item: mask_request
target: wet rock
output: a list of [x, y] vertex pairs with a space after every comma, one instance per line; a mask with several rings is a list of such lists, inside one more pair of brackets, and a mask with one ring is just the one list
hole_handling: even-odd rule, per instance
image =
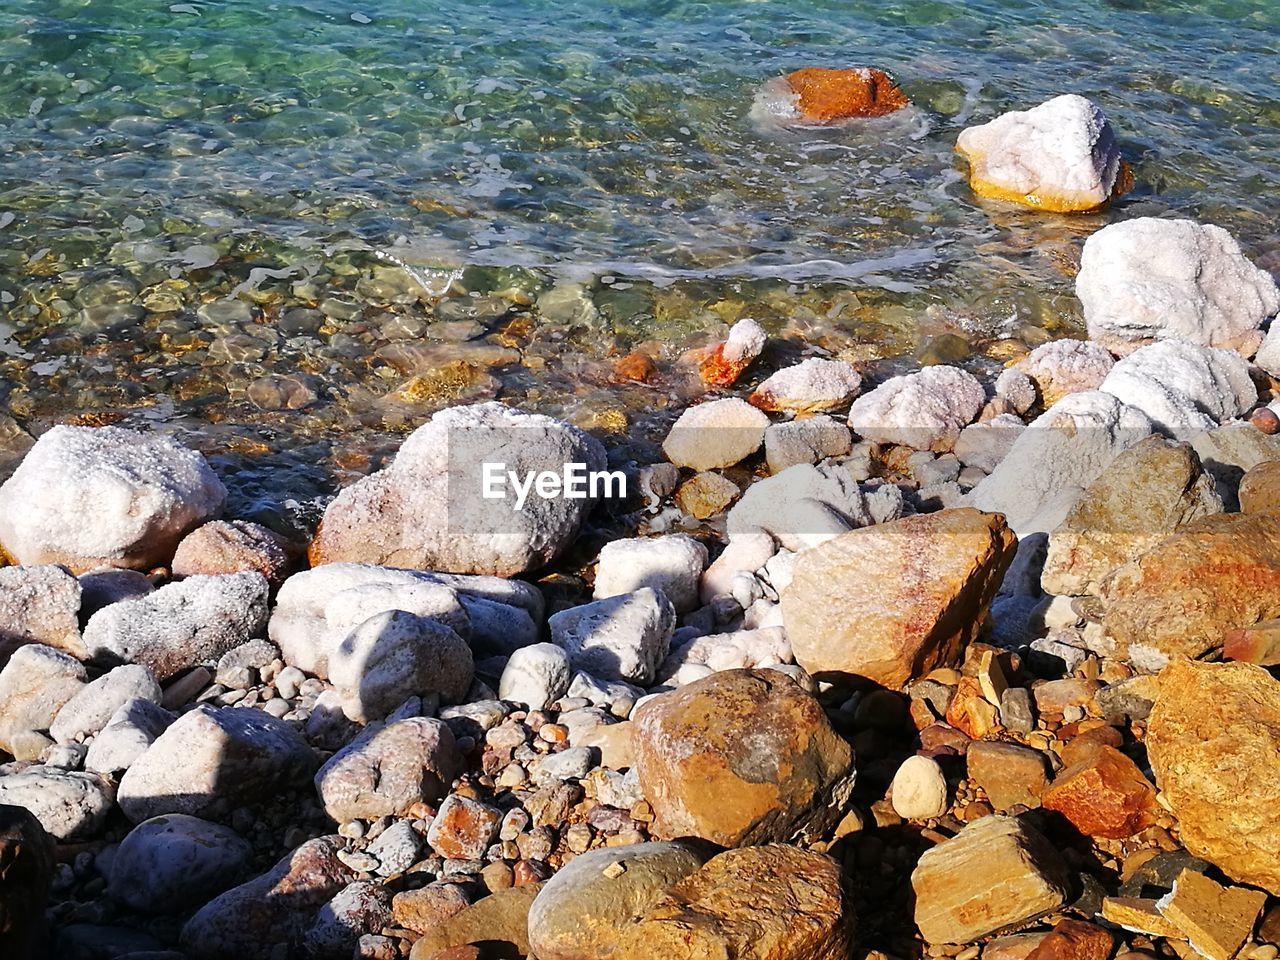
[[0, 568], [0, 669], [6, 663], [14, 651], [24, 644], [41, 644], [58, 649], [74, 657], [84, 658], [85, 650], [81, 637], [78, 615], [81, 605], [81, 587], [79, 582], [59, 565], [22, 566]]
[[1110, 200], [1129, 191], [1133, 179], [1120, 153], [1112, 127], [1099, 107], [1084, 97], [1072, 94], [1057, 96], [1029, 110], [1008, 112], [987, 123], [961, 131], [955, 149], [968, 160], [970, 185], [978, 195], [1012, 202], [1052, 212], [1090, 212], [1104, 207]]
[[[346, 488], [330, 503], [308, 554], [313, 566], [338, 561], [373, 563], [468, 574], [516, 575], [548, 564], [572, 541], [596, 498], [530, 495], [519, 512], [513, 509], [516, 497], [509, 484], [500, 486], [503, 498], [485, 498], [482, 466], [498, 447], [506, 451], [509, 467], [560, 474], [566, 463], [583, 464], [588, 472], [604, 470], [606, 456], [597, 440], [563, 422], [491, 402], [442, 410], [405, 440], [391, 466]], [[461, 484], [448, 484], [449, 474], [475, 477], [474, 489]]]
[[414, 717], [393, 722], [383, 727], [368, 730], [330, 758], [315, 775], [315, 786], [327, 814], [337, 822], [404, 815], [413, 804], [421, 801], [434, 802], [445, 796], [453, 780], [463, 771], [463, 761], [458, 751], [453, 733], [445, 723], [431, 718]]
[[1280, 792], [1280, 684], [1260, 667], [1241, 663], [1211, 664], [1175, 659], [1161, 675], [1159, 694], [1148, 722], [1147, 749], [1156, 781], [1179, 823], [1182, 843], [1188, 851], [1215, 864], [1234, 880], [1280, 893], [1280, 828], [1272, 814]]
[[574, 669], [586, 671], [604, 680], [623, 680], [645, 685], [652, 682], [658, 666], [667, 654], [675, 622], [675, 610], [664, 594], [649, 587], [643, 587], [638, 590], [565, 610], [551, 616], [548, 621], [552, 642], [564, 649]]
[[307, 956], [319, 960], [350, 960], [362, 935], [371, 932], [378, 932], [392, 923], [391, 892], [378, 881], [358, 880], [343, 888], [337, 895], [320, 909], [302, 938], [302, 945]]
[[755, 320], [745, 318], [732, 325], [727, 339], [709, 348], [699, 362], [699, 373], [703, 381], [711, 386], [726, 387], [732, 385], [756, 357], [762, 352], [767, 340], [767, 333]]
[[1173, 338], [1206, 346], [1228, 348], [1250, 357], [1262, 342], [1261, 323], [1280, 309], [1280, 294], [1272, 277], [1246, 260], [1233, 236], [1218, 226], [1186, 220], [1143, 217], [1108, 225], [1090, 236], [1084, 247], [1075, 288], [1084, 308], [1090, 338], [1120, 354], [1148, 342]]
[[961, 430], [975, 418], [986, 401], [986, 394], [980, 382], [970, 374], [956, 367], [935, 365], [914, 373], [894, 377], [854, 401], [848, 416], [848, 426], [862, 438], [876, 442], [899, 444], [918, 450], [948, 451], [952, 448]]
[[853, 760], [848, 744], [835, 734], [819, 704], [790, 679], [772, 671], [727, 670], [645, 702], [634, 714], [634, 748], [641, 789], [656, 814], [654, 829], [659, 837], [695, 836], [730, 846], [818, 832], [837, 821], [853, 784]]
[[112, 792], [108, 783], [94, 774], [73, 772], [39, 765], [0, 777], [0, 805], [11, 805], [25, 808], [33, 814], [48, 834], [60, 841], [78, 840], [91, 837], [101, 828], [112, 808]]
[[190, 666], [217, 659], [224, 653], [262, 632], [267, 622], [269, 585], [259, 573], [248, 572], [216, 576], [194, 576], [162, 587], [146, 596], [113, 604], [95, 613], [84, 629], [85, 643], [93, 658], [105, 664], [137, 663], [149, 668], [157, 680], [166, 681]]
[[236, 884], [250, 868], [253, 850], [249, 843], [229, 828], [190, 816], [172, 814], [143, 821], [126, 836], [111, 860], [108, 895], [132, 909], [147, 913], [177, 914], [205, 902]]
[[1118, 455], [1104, 474], [1092, 482], [1051, 536], [1040, 584], [1046, 592], [1062, 595], [1096, 595], [1104, 578], [1115, 568], [1134, 559], [1189, 522], [1223, 510], [1212, 479], [1203, 472], [1198, 456], [1190, 446], [1151, 436]]
[[726, 851], [674, 885], [669, 892], [641, 913], [636, 923], [628, 925], [617, 950], [609, 955], [620, 960], [645, 960], [652, 957], [733, 957], [747, 960], [841, 960], [852, 954], [855, 923], [851, 899], [844, 891], [839, 864], [827, 856], [789, 846], [769, 845]]
[[672, 464], [698, 471], [713, 470], [734, 465], [757, 451], [763, 442], [765, 430], [769, 423], [767, 416], [740, 398], [724, 398], [698, 404], [685, 410], [672, 427], [663, 443], [663, 451]]
[[[56, 426], [42, 436], [0, 491], [0, 545], [21, 564], [61, 563], [77, 573], [104, 565], [144, 569], [167, 563], [182, 536], [199, 524], [220, 514], [227, 492], [199, 453], [185, 449], [172, 439], [116, 427], [99, 428]], [[93, 502], [95, 509], [86, 515], [81, 506]]]
[[999, 517], [964, 508], [907, 518], [848, 533], [799, 555], [791, 584], [782, 594], [782, 612], [796, 661], [817, 679], [864, 677], [895, 690], [933, 667], [953, 664], [976, 631], [1012, 557], [1015, 539]]
[[895, 812], [904, 819], [924, 820], [941, 816], [946, 811], [948, 803], [948, 792], [945, 777], [936, 761], [928, 757], [918, 755], [907, 758], [896, 772], [892, 782], [892, 805]]
[[356, 878], [352, 870], [338, 859], [337, 853], [343, 846], [339, 837], [323, 837], [308, 841], [283, 858], [269, 871], [222, 894], [204, 906], [184, 925], [181, 935], [182, 949], [194, 960], [221, 960], [229, 955], [245, 960], [271, 960], [278, 945], [295, 943], [310, 925], [317, 911]]
[[673, 605], [677, 613], [687, 612], [698, 605], [698, 583], [708, 561], [707, 548], [685, 533], [666, 536], [613, 540], [600, 550], [593, 595], [597, 600], [629, 593], [647, 586], [661, 591]]
[[573, 673], [568, 654], [558, 646], [547, 642], [516, 650], [509, 659], [500, 679], [498, 693], [502, 700], [523, 704], [532, 709], [540, 710], [564, 695], [568, 689]]
[[1062, 770], [1044, 795], [1043, 806], [1060, 813], [1085, 836], [1118, 839], [1131, 837], [1155, 823], [1158, 812], [1155, 790], [1131, 759], [1112, 746], [1100, 745], [1090, 750], [1085, 757]]
[[1217, 514], [1190, 523], [1134, 560], [1114, 570], [1101, 586], [1106, 632], [1137, 666], [1150, 672], [1160, 669], [1173, 655], [1198, 657], [1219, 647], [1228, 631], [1280, 616], [1280, 519], [1262, 515]]
[[19, 806], [0, 806], [0, 953], [13, 960], [36, 960], [42, 951], [44, 936], [44, 911], [55, 868], [55, 842], [30, 812]]
[[196, 816], [266, 798], [304, 782], [314, 772], [316, 760], [309, 746], [291, 725], [260, 710], [199, 707], [179, 718], [131, 765], [120, 781], [118, 802], [125, 815], [135, 823], [165, 814], [180, 813]]
[[794, 366], [777, 371], [760, 384], [748, 397], [748, 402], [759, 409], [774, 412], [789, 412], [797, 414], [811, 414], [835, 409], [851, 401], [861, 388], [861, 378], [853, 367], [844, 361], [809, 358]]
[[907, 107], [909, 101], [889, 75], [879, 69], [867, 67], [843, 68], [810, 67], [801, 69], [766, 83], [757, 96], [757, 109], [764, 109], [784, 119], [791, 119], [808, 124], [827, 125], [855, 118], [879, 117]]
[[448, 626], [401, 610], [391, 610], [366, 619], [335, 649], [329, 659], [329, 677], [342, 701], [344, 713], [353, 721], [367, 722], [385, 717], [409, 697], [436, 693], [444, 703], [456, 703], [464, 698], [474, 678], [474, 661], [469, 645]]
[[1119, 453], [1151, 434], [1152, 428], [1148, 416], [1102, 391], [1086, 391], [1068, 395], [1031, 423], [1015, 442], [1009, 452], [988, 477], [976, 485], [966, 499], [980, 510], [1003, 513], [1011, 528], [1021, 536], [1053, 528], [1037, 521], [1040, 514], [1056, 505], [1063, 515], [1079, 494], [1079, 489], [1098, 478]]
[[158, 704], [161, 698], [161, 689], [148, 669], [138, 665], [125, 665], [109, 671], [80, 689], [59, 711], [49, 730], [54, 740], [60, 743], [69, 743], [97, 734], [105, 727], [119, 708], [129, 701], [140, 698]]
[[85, 688], [86, 673], [82, 663], [52, 647], [36, 644], [26, 644], [16, 650], [0, 673], [0, 748], [20, 759], [35, 759], [51, 741], [46, 735], [61, 709]]
[[986, 793], [989, 802], [996, 811], [1003, 812], [1020, 805], [1030, 809], [1041, 804], [1041, 796], [1048, 784], [1045, 756], [1037, 750], [1015, 744], [995, 741], [979, 741], [970, 745], [965, 755], [969, 779]]
[[172, 562], [172, 570], [175, 577], [226, 574], [250, 571], [260, 573], [274, 587], [278, 587], [286, 578], [291, 562], [290, 553], [281, 537], [266, 527], [251, 522], [237, 521], [213, 521], [196, 528], [179, 543]]
[[1115, 359], [1107, 349], [1097, 343], [1072, 339], [1061, 339], [1042, 344], [1016, 362], [1012, 369], [1024, 373], [1034, 382], [1044, 407], [1051, 407], [1068, 394], [1098, 389], [1115, 364]]
[[110, 774], [125, 770], [150, 747], [176, 718], [174, 714], [147, 699], [137, 698], [126, 702], [118, 708], [104, 727], [91, 741], [84, 761], [85, 769], [91, 772]]
[[910, 878], [915, 895], [915, 919], [922, 935], [931, 944], [968, 943], [991, 934], [1023, 925], [1065, 904], [1068, 893], [1068, 873], [1056, 849], [1037, 831], [1016, 819], [993, 814], [970, 823], [960, 833], [924, 852]]
[[627, 927], [665, 894], [670, 887], [700, 868], [709, 856], [699, 847], [686, 842], [660, 842], [598, 849], [575, 858], [545, 884], [529, 912], [530, 948], [545, 960], [597, 960], [615, 955]]
[[451, 917], [416, 941], [410, 954], [410, 960], [429, 960], [439, 951], [469, 944], [482, 945], [501, 956], [503, 949], [522, 957], [529, 953], [528, 917], [531, 906], [543, 887], [543, 883], [532, 883], [502, 890], [485, 897]]
[[772, 474], [777, 474], [796, 464], [812, 464], [829, 457], [837, 457], [848, 453], [852, 443], [850, 431], [843, 424], [828, 416], [818, 415], [771, 425], [766, 429], [764, 443], [767, 463]]

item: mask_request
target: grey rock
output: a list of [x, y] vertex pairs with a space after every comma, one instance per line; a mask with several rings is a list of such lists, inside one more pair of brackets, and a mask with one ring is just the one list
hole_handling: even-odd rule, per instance
[[103, 824], [112, 807], [112, 792], [108, 783], [96, 775], [68, 771], [42, 766], [34, 766], [20, 772], [0, 777], [0, 803], [23, 807], [31, 812], [50, 835], [61, 841], [81, 839], [93, 835]]
[[391, 906], [391, 892], [378, 881], [358, 880], [347, 886], [319, 910], [301, 941], [307, 956], [319, 960], [350, 960], [361, 936], [371, 932], [380, 932], [384, 927], [393, 925]]
[[112, 860], [107, 893], [121, 904], [145, 913], [177, 914], [206, 901], [236, 884], [248, 870], [254, 854], [251, 845], [230, 828], [182, 814], [171, 814], [149, 819], [139, 824], [124, 838]]
[[650, 588], [642, 588], [631, 593], [596, 601], [560, 612], [549, 618], [548, 624], [553, 642], [564, 649], [575, 669], [587, 671], [605, 680], [623, 680], [643, 684], [651, 682], [658, 666], [666, 655], [675, 625], [675, 611], [666, 597]]
[[135, 699], [122, 704], [104, 727], [91, 741], [84, 761], [86, 770], [104, 774], [111, 774], [128, 769], [137, 758], [143, 754], [175, 719], [175, 715], [149, 700]]
[[60, 743], [76, 741], [98, 733], [105, 727], [119, 708], [131, 700], [142, 699], [158, 704], [161, 698], [161, 689], [148, 669], [140, 665], [124, 665], [111, 670], [85, 686], [61, 708], [49, 730], [54, 739]]

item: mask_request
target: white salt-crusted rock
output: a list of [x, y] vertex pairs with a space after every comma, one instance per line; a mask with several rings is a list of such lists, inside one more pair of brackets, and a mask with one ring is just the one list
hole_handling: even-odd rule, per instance
[[464, 698], [474, 677], [474, 663], [470, 647], [456, 632], [442, 623], [400, 610], [389, 610], [373, 616], [357, 626], [335, 649], [329, 660], [329, 676], [341, 698], [343, 711], [352, 721], [367, 722], [387, 716], [409, 697], [437, 693], [444, 703], [456, 703]]
[[22, 644], [35, 643], [51, 646], [78, 657], [85, 655], [78, 618], [82, 597], [81, 584], [61, 566], [51, 565], [23, 566], [0, 568], [0, 667]]
[[84, 629], [85, 644], [94, 659], [106, 664], [137, 663], [148, 667], [160, 682], [195, 664], [217, 660], [222, 654], [261, 633], [266, 624], [269, 584], [260, 573], [246, 572], [214, 576], [194, 576], [164, 586], [146, 596], [109, 605], [94, 615]]
[[111, 860], [108, 888], [109, 896], [128, 907], [146, 913], [180, 913], [221, 893], [242, 879], [252, 864], [253, 847], [230, 828], [183, 814], [170, 814], [145, 821], [134, 828], [121, 843]]
[[[538, 641], [543, 609], [543, 597], [533, 584], [493, 577], [444, 574], [360, 564], [332, 563], [292, 575], [279, 590], [268, 627], [269, 637], [279, 647], [286, 662], [318, 677], [329, 677], [328, 661], [333, 650], [351, 630], [352, 610], [358, 609], [364, 619], [387, 610], [406, 609], [413, 613], [415, 603], [440, 603], [435, 612], [446, 623], [462, 626], [442, 589], [453, 590], [467, 617], [471, 642], [477, 653], [504, 653]], [[424, 593], [420, 589], [425, 585], [436, 589]]]
[[705, 572], [700, 582], [700, 601], [704, 604], [709, 604], [718, 597], [728, 595], [735, 577], [742, 572], [752, 573], [764, 566], [778, 552], [778, 545], [772, 535], [760, 528], [740, 529], [730, 534], [728, 542], [721, 553]]
[[[585, 473], [605, 470], [605, 453], [599, 442], [575, 427], [552, 418], [516, 410], [494, 401], [442, 410], [405, 440], [391, 466], [344, 489], [329, 505], [309, 552], [313, 566], [342, 560], [468, 574], [513, 576], [548, 564], [576, 537], [579, 527], [597, 499], [591, 495], [543, 497], [531, 492], [519, 510], [512, 483], [486, 484], [486, 464], [506, 464], [496, 474], [505, 477], [505, 470], [563, 472], [565, 464], [581, 464]], [[486, 492], [503, 494], [491, 499]]]
[[770, 472], [776, 474], [796, 464], [811, 464], [827, 458], [840, 456], [849, 452], [852, 442], [850, 431], [846, 426], [829, 416], [821, 414], [801, 419], [773, 424], [766, 429], [764, 442], [766, 459]]
[[652, 681], [659, 664], [668, 652], [670, 639], [675, 626], [675, 612], [670, 601], [661, 593], [648, 586], [630, 593], [599, 600], [562, 611], [551, 616], [548, 621], [552, 642], [566, 651], [575, 670], [585, 671], [604, 680], [621, 680], [647, 686]]
[[279, 794], [306, 782], [316, 768], [316, 757], [293, 725], [259, 710], [200, 706], [175, 721], [129, 768], [120, 781], [117, 800], [123, 813], [135, 823], [167, 813], [207, 816]]
[[1099, 388], [1145, 413], [1158, 430], [1179, 439], [1188, 438], [1242, 414], [1253, 407], [1257, 400], [1257, 391], [1250, 377], [1248, 364], [1236, 351], [1204, 347], [1178, 340], [1165, 340], [1137, 350], [1117, 363]]
[[105, 727], [119, 708], [129, 701], [140, 698], [159, 704], [162, 692], [151, 672], [144, 665], [130, 665], [118, 666], [89, 683], [61, 708], [50, 728], [50, 734], [58, 743], [69, 743], [97, 734]]
[[905, 445], [918, 450], [933, 450], [939, 452], [950, 450], [963, 427], [972, 422], [986, 401], [986, 394], [980, 382], [970, 374], [955, 367], [935, 364], [915, 373], [894, 377], [854, 401], [848, 416], [848, 424], [855, 433], [868, 440]]
[[91, 772], [112, 774], [125, 770], [152, 745], [177, 717], [148, 699], [136, 698], [119, 707], [104, 727], [91, 741], [85, 759], [85, 769]]
[[41, 437], [0, 491], [0, 545], [21, 564], [62, 563], [78, 573], [103, 565], [143, 569], [168, 563], [180, 539], [192, 528], [222, 512], [226, 491], [201, 454], [184, 448], [173, 439], [116, 427], [97, 428], [56, 426]]
[[1045, 407], [1049, 407], [1068, 394], [1097, 389], [1113, 367], [1115, 359], [1107, 349], [1097, 343], [1072, 339], [1062, 339], [1042, 344], [1017, 361], [1012, 369], [1024, 373], [1034, 382]]
[[749, 397], [750, 404], [764, 410], [809, 413], [830, 410], [841, 406], [856, 396], [861, 384], [861, 377], [851, 365], [843, 361], [809, 358], [794, 366], [779, 370], [762, 382]]
[[669, 599], [679, 614], [697, 607], [699, 581], [708, 561], [707, 547], [685, 533], [659, 537], [622, 539], [609, 542], [600, 550], [593, 595], [598, 599], [629, 593], [644, 587], [658, 589]]
[[1084, 97], [1072, 94], [1057, 96], [1029, 110], [1008, 112], [989, 122], [962, 130], [955, 147], [969, 161], [971, 186], [979, 195], [1008, 200], [1055, 212], [1082, 212], [1097, 209], [1127, 188], [1127, 178], [1113, 130], [1100, 108]]
[[734, 465], [760, 449], [769, 420], [765, 414], [740, 398], [724, 398], [696, 405], [684, 411], [671, 429], [663, 443], [664, 453], [673, 464], [699, 471], [713, 470]]
[[659, 683], [680, 685], [697, 680], [711, 672], [731, 669], [769, 667], [792, 663], [793, 658], [791, 648], [781, 626], [696, 637], [672, 650], [658, 670]]
[[66, 771], [46, 766], [34, 766], [16, 773], [0, 776], [0, 804], [22, 806], [32, 813], [50, 835], [61, 841], [85, 839], [96, 834], [112, 809], [112, 790], [104, 779], [93, 774]]
[[965, 466], [975, 466], [989, 473], [1007, 456], [1017, 439], [1027, 428], [1021, 419], [1012, 414], [1002, 414], [989, 420], [969, 425], [961, 433], [955, 444], [954, 454]]
[[1020, 370], [1009, 368], [1002, 371], [995, 381], [994, 388], [996, 396], [1008, 403], [1017, 414], [1025, 414], [1037, 401], [1037, 389], [1034, 381]]
[[1236, 240], [1222, 228], [1189, 220], [1140, 218], [1106, 226], [1089, 237], [1084, 246], [1075, 289], [1083, 305], [1090, 337], [1118, 354], [1157, 340], [1180, 339], [1196, 344], [1236, 350], [1246, 357], [1252, 356], [1262, 342], [1261, 324], [1280, 310], [1280, 292], [1270, 274], [1254, 266], [1242, 253]]
[[[1041, 510], [1067, 493], [1078, 495], [1080, 489], [1098, 477], [1117, 455], [1152, 432], [1151, 422], [1144, 413], [1099, 390], [1070, 394], [1031, 423], [1015, 442], [1000, 464], [965, 497], [967, 503], [983, 511], [1004, 513], [1009, 526], [1021, 536], [1026, 533]], [[1063, 514], [1070, 503], [1060, 506]]]
[[573, 672], [568, 654], [560, 647], [550, 643], [540, 643], [516, 650], [507, 662], [499, 681], [498, 694], [501, 700], [524, 704], [531, 709], [539, 710], [563, 696], [569, 687]]
[[62, 652], [46, 645], [28, 644], [19, 648], [0, 672], [0, 748], [20, 759], [35, 759], [50, 742], [46, 734], [61, 708], [85, 687], [86, 673], [82, 663]]

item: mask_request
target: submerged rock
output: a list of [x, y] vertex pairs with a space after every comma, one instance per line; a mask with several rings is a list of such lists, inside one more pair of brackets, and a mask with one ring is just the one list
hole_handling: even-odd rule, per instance
[[852, 119], [884, 116], [906, 107], [910, 101], [886, 72], [868, 67], [847, 68], [810, 67], [767, 81], [757, 94], [753, 112], [766, 115], [779, 120], [818, 125], [829, 125]]
[[1079, 95], [1061, 95], [1028, 110], [1008, 112], [987, 123], [961, 131], [955, 149], [968, 160], [970, 185], [979, 196], [1007, 200], [1052, 212], [1092, 212], [1132, 188], [1132, 176], [1120, 153], [1112, 127], [1098, 105]]
[[1233, 236], [1218, 226], [1186, 220], [1145, 217], [1108, 225], [1090, 236], [1084, 246], [1076, 287], [1091, 338], [1119, 354], [1153, 341], [1175, 338], [1199, 345], [1236, 350], [1246, 357], [1254, 355], [1262, 341], [1261, 322], [1280, 311], [1280, 291], [1272, 277], [1245, 258]]
[[61, 563], [77, 574], [103, 565], [144, 569], [168, 563], [180, 539], [193, 528], [221, 513], [227, 492], [200, 454], [185, 448], [169, 437], [145, 434], [122, 428], [57, 426], [44, 433], [0, 491], [0, 546], [21, 564]]

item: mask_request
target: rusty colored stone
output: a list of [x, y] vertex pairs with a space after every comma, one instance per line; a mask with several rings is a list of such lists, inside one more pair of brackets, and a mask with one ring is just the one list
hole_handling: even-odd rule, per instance
[[1115, 943], [1115, 938], [1110, 932], [1094, 924], [1074, 919], [1063, 919], [1058, 922], [1040, 944], [1027, 956], [1027, 960], [1108, 960]]
[[[1102, 746], [1117, 748], [1123, 746], [1123, 735], [1113, 726], [1101, 725], [1078, 733], [1065, 743], [1060, 755], [1064, 766], [1070, 766], [1084, 760]], [[1059, 739], [1063, 734], [1063, 729], [1059, 729]]]
[[803, 120], [810, 123], [829, 124], [852, 118], [884, 116], [910, 104], [908, 98], [885, 72], [878, 68], [805, 68], [788, 74], [786, 80], [798, 97], [797, 108]]
[[715, 472], [705, 471], [696, 474], [680, 486], [675, 495], [675, 503], [681, 510], [697, 519], [707, 519], [725, 511], [742, 492], [731, 480]]
[[697, 836], [725, 846], [781, 840], [826, 829], [839, 819], [853, 783], [853, 758], [849, 745], [835, 733], [819, 703], [786, 676], [770, 670], [725, 670], [645, 702], [635, 714], [634, 750], [640, 788], [655, 812], [654, 835], [661, 837]]
[[634, 351], [619, 359], [614, 365], [614, 371], [617, 378], [626, 381], [649, 382], [657, 376], [658, 368], [652, 357], [642, 351]]
[[1230, 960], [1250, 936], [1267, 897], [1262, 891], [1238, 887], [1224, 887], [1203, 874], [1187, 869], [1178, 876], [1169, 895], [1158, 902], [1158, 908], [1165, 919], [1173, 923], [1190, 942], [1197, 953], [1208, 960]]
[[427, 886], [394, 894], [392, 901], [392, 913], [397, 924], [406, 929], [422, 934], [434, 929], [470, 905], [470, 900], [463, 885], [451, 883], [434, 883]]
[[1082, 760], [1062, 770], [1041, 799], [1044, 807], [1059, 812], [1086, 836], [1114, 839], [1129, 838], [1155, 823], [1157, 812], [1154, 788], [1131, 759], [1113, 747], [1100, 745]]
[[1262, 433], [1269, 435], [1280, 433], [1280, 416], [1268, 407], [1260, 407], [1252, 412], [1249, 417], [1249, 422]]
[[545, 884], [532, 884], [521, 887], [513, 887], [490, 894], [446, 920], [414, 943], [409, 960], [429, 960], [439, 951], [473, 944], [482, 945], [500, 955], [499, 950], [515, 951], [513, 955], [524, 956], [529, 953], [528, 930], [528, 915], [530, 907]]
[[1280, 665], [1280, 619], [1264, 620], [1253, 625], [1228, 631], [1224, 638], [1223, 647], [1223, 658], [1266, 666]]
[[708, 386], [726, 387], [732, 385], [742, 374], [755, 358], [754, 354], [743, 355], [734, 350], [734, 356], [726, 356], [726, 342], [721, 342], [708, 349], [699, 362], [698, 369], [701, 378]]
[[980, 740], [999, 729], [998, 710], [983, 695], [981, 684], [976, 678], [964, 677], [960, 681], [946, 711], [946, 721], [953, 727], [975, 740]]

